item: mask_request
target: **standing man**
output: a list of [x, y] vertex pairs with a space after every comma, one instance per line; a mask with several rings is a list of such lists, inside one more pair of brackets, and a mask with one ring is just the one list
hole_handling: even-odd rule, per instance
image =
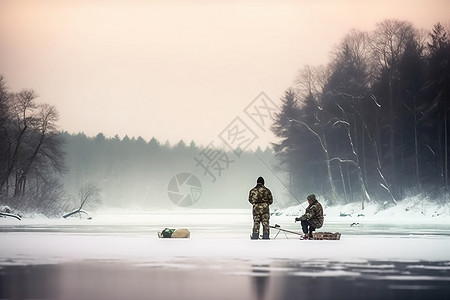
[[313, 237], [312, 232], [319, 228], [323, 226], [324, 219], [323, 214], [323, 209], [321, 204], [319, 203], [314, 194], [310, 194], [307, 198], [309, 205], [306, 209], [305, 214], [300, 217], [295, 218], [295, 221], [301, 221], [302, 230], [304, 234], [303, 239], [312, 239]]
[[270, 190], [264, 186], [264, 180], [261, 176], [257, 180], [257, 185], [249, 191], [249, 201], [253, 206], [252, 210], [254, 223], [252, 232], [251, 239], [259, 239], [260, 223], [262, 223], [263, 229], [263, 239], [269, 239], [269, 224], [270, 214], [269, 207], [273, 202], [273, 198]]

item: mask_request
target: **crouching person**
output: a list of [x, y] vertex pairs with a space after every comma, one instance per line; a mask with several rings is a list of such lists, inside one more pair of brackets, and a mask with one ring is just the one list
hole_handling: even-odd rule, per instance
[[295, 222], [300, 221], [304, 235], [301, 239], [312, 239], [313, 237], [312, 232], [322, 227], [324, 222], [323, 211], [322, 205], [319, 203], [314, 194], [310, 194], [307, 198], [309, 205], [306, 209], [305, 214], [300, 217], [295, 218]]

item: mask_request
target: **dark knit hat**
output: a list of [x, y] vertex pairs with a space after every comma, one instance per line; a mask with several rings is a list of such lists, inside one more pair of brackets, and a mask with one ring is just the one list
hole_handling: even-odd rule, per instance
[[264, 181], [263, 177], [259, 177], [257, 180], [257, 183], [261, 183], [260, 184], [264, 185], [265, 182]]
[[312, 202], [316, 201], [317, 200], [315, 194], [311, 194], [307, 196], [307, 200], [311, 201]]

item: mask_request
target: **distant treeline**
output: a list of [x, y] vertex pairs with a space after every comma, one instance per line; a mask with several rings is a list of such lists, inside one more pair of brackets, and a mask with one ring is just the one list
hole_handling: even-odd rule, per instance
[[438, 23], [428, 32], [416, 28], [408, 22], [395, 20], [385, 20], [377, 25], [373, 32], [350, 31], [332, 51], [329, 66], [310, 67], [306, 66], [300, 70], [294, 86], [286, 91], [282, 101], [282, 106], [272, 130], [281, 140], [274, 144], [274, 150], [290, 173], [291, 188], [299, 194], [313, 187], [331, 202], [338, 203], [376, 201], [387, 204], [393, 203], [411, 194], [421, 194], [436, 199], [448, 194], [449, 185], [450, 49], [449, 30]]
[[[121, 139], [117, 135], [112, 138], [106, 138], [101, 132], [95, 137], [88, 137], [82, 133], [75, 135], [63, 133], [63, 137], [66, 142], [66, 162], [69, 172], [65, 175], [64, 182], [67, 191], [71, 194], [76, 194], [77, 190], [87, 182], [92, 182], [101, 187], [105, 206], [145, 208], [170, 208], [175, 206], [168, 197], [168, 184], [173, 177], [184, 172], [194, 174], [200, 180], [202, 187], [202, 196], [194, 206], [198, 208], [237, 208], [248, 207], [247, 197], [248, 191], [256, 182], [256, 178], [262, 174], [270, 172], [259, 160], [254, 152], [244, 152], [237, 156], [234, 152], [205, 146], [198, 146], [193, 140], [188, 144], [182, 140], [171, 146], [168, 142], [162, 143], [154, 138], [147, 142], [142, 137], [134, 138], [125, 137]], [[268, 148], [263, 151], [258, 148], [255, 153], [269, 164], [273, 164], [275, 159], [272, 151]], [[204, 152], [208, 152], [210, 174], [206, 173], [204, 168], [199, 166], [195, 158], [201, 159]], [[179, 193], [186, 193], [186, 186]]]

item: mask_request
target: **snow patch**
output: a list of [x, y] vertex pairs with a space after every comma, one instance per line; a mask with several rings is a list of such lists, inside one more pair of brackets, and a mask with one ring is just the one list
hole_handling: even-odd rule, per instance
[[[400, 201], [396, 205], [372, 203], [365, 203], [362, 210], [362, 202], [356, 202], [343, 205], [329, 206], [323, 203], [324, 209], [325, 220], [337, 220], [345, 218], [354, 220], [361, 219], [375, 221], [392, 221], [399, 220], [403, 221], [408, 220], [418, 220], [436, 222], [449, 222], [450, 212], [450, 203], [436, 203], [432, 202], [427, 199], [420, 196], [413, 196]], [[278, 209], [273, 211], [272, 215], [279, 216], [298, 216], [304, 213], [305, 209], [308, 205], [307, 202], [301, 204], [283, 209]]]

